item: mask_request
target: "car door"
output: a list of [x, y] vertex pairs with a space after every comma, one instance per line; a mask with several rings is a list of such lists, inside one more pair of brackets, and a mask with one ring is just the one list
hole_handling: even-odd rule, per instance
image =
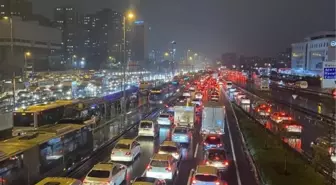
[[116, 185], [120, 185], [122, 181], [123, 176], [122, 176], [121, 172], [120, 165], [116, 165], [113, 167], [112, 174], [112, 179], [114, 180], [112, 180]]

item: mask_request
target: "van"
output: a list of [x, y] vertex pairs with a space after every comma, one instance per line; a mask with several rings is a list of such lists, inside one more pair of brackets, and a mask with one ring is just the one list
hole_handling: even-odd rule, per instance
[[155, 138], [159, 133], [159, 129], [158, 124], [156, 120], [142, 120], [140, 123], [138, 131], [138, 136], [143, 136], [147, 137], [146, 136]]

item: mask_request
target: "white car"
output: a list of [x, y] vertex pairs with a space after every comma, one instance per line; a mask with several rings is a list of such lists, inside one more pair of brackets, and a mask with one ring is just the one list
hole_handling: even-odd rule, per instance
[[176, 160], [180, 160], [181, 156], [180, 149], [179, 147], [175, 142], [171, 141], [165, 141], [160, 145], [158, 153], [161, 154], [169, 154], [173, 156]]
[[157, 121], [159, 125], [170, 126], [172, 123], [172, 118], [171, 114], [167, 113], [164, 113], [160, 114], [157, 120]]
[[159, 129], [156, 119], [155, 121], [153, 120], [142, 120], [140, 123], [138, 131], [138, 136], [153, 137], [153, 138], [157, 136], [159, 133]]
[[85, 178], [83, 182], [84, 185], [102, 184], [111, 185], [121, 185], [126, 179], [127, 171], [127, 167], [124, 165], [116, 163], [99, 163], [95, 165], [92, 168]]
[[212, 185], [222, 185], [225, 183], [220, 180], [221, 178], [219, 172], [216, 167], [204, 165], [198, 165], [196, 169], [191, 175], [191, 177], [189, 177], [189, 181], [191, 181], [191, 184], [194, 185], [205, 185], [203, 184]]
[[241, 104], [244, 105], [250, 105], [251, 102], [250, 99], [246, 98], [242, 98], [241, 100]]
[[139, 143], [133, 139], [120, 139], [113, 149], [112, 150], [111, 155], [110, 157], [112, 161], [116, 161], [131, 162], [140, 154], [141, 148]]
[[145, 176], [147, 177], [151, 177], [161, 179], [165, 179], [172, 180], [177, 173], [178, 172], [178, 168], [177, 163], [173, 156], [172, 156], [168, 154], [154, 154], [154, 156], [152, 157], [150, 162], [145, 172]]

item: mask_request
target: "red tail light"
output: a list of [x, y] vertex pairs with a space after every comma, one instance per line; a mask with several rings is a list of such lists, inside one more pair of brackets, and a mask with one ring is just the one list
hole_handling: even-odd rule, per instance
[[204, 145], [208, 145], [209, 144], [205, 142]]
[[282, 117], [277, 117], [278, 120], [282, 119], [280, 118]]
[[271, 112], [271, 109], [268, 109], [267, 112]]
[[261, 111], [259, 110], [261, 109], [257, 109], [257, 112]]
[[221, 147], [223, 145], [221, 144], [217, 144], [217, 147]]
[[220, 181], [219, 183], [217, 180], [216, 185], [220, 185]]
[[192, 184], [196, 184], [196, 180], [194, 178], [192, 181]]
[[166, 170], [167, 171], [171, 171], [171, 167], [167, 167]]
[[223, 163], [226, 167], [227, 166], [229, 165], [228, 161], [224, 161]]
[[126, 152], [125, 155], [131, 155], [131, 152]]
[[152, 168], [149, 164], [146, 169], [149, 170], [153, 169]]

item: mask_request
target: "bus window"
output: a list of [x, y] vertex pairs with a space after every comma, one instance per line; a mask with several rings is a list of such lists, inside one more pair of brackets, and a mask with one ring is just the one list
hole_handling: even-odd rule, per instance
[[55, 167], [60, 166], [62, 163], [63, 154], [63, 150], [61, 138], [54, 138], [40, 145], [40, 154], [41, 160], [40, 171], [42, 172], [46, 172], [50, 170]]
[[16, 127], [33, 127], [34, 125], [34, 113], [14, 113], [13, 116], [13, 126]]
[[24, 179], [24, 173], [22, 157], [21, 156], [23, 155], [18, 155], [6, 159], [0, 162], [0, 184], [7, 185], [7, 182], [11, 184], [26, 184], [25, 180]]

